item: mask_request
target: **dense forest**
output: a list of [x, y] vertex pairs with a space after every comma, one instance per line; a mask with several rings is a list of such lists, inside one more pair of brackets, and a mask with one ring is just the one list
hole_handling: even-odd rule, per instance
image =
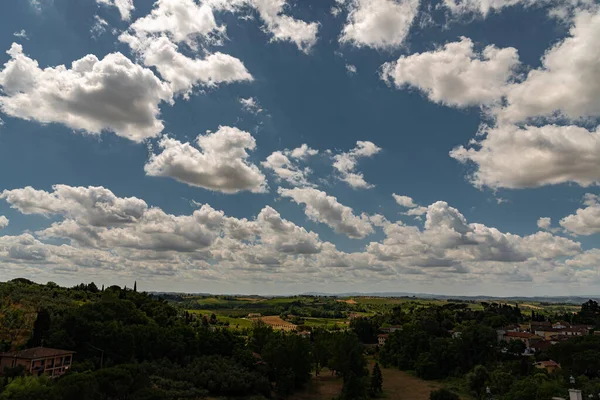
[[[402, 369], [424, 380], [434, 380], [446, 387], [431, 393], [431, 400], [481, 399], [512, 400], [548, 400], [555, 396], [567, 396], [567, 388], [580, 387], [586, 398], [600, 394], [600, 337], [591, 333], [562, 341], [534, 354], [524, 354], [525, 345], [521, 341], [499, 342], [496, 328], [536, 321], [558, 320], [600, 328], [600, 306], [593, 300], [584, 303], [577, 313], [522, 312], [518, 306], [488, 302], [475, 305], [463, 302], [386, 304], [378, 300], [375, 308], [338, 300], [309, 296], [293, 298], [286, 302], [280, 299], [252, 303], [239, 308], [240, 299], [223, 297], [213, 309], [223, 308], [242, 315], [258, 310], [288, 319], [300, 319], [315, 316], [345, 317], [349, 322], [342, 328], [331, 329], [297, 325], [305, 333], [277, 331], [259, 319], [246, 328], [238, 329], [220, 324], [216, 315], [200, 317], [192, 312], [197, 302], [181, 296], [140, 293], [136, 287], [98, 287], [93, 283], [64, 288], [52, 283], [40, 285], [21, 278], [0, 284], [0, 351], [40, 346], [75, 351], [74, 361], [67, 373], [58, 379], [28, 376], [22, 368], [7, 368], [0, 380], [0, 400], [168, 400], [214, 398], [284, 398], [304, 389], [319, 373], [336, 374], [342, 382], [339, 399], [361, 399], [384, 396], [381, 367]], [[535, 367], [534, 362], [552, 359], [562, 366], [552, 373]], [[378, 335], [395, 327], [383, 345], [378, 345]]]
[[[343, 378], [344, 383], [340, 398], [361, 398], [367, 396], [370, 386], [362, 345], [354, 332], [314, 331], [310, 339], [295, 333], [276, 332], [264, 323], [257, 322], [248, 333], [216, 328], [177, 310], [164, 299], [117, 286], [100, 289], [94, 284], [84, 284], [68, 289], [52, 284], [40, 285], [22, 279], [0, 284], [3, 351], [17, 347], [43, 346], [76, 351], [74, 362], [67, 375], [53, 380], [25, 375], [22, 369], [7, 370], [0, 382], [0, 399], [23, 400], [35, 399], [42, 400], [126, 400], [197, 399], [209, 396], [265, 398], [286, 396], [303, 387], [309, 381], [312, 370], [327, 367]], [[24, 342], [22, 327], [33, 314], [35, 318], [30, 337]]]

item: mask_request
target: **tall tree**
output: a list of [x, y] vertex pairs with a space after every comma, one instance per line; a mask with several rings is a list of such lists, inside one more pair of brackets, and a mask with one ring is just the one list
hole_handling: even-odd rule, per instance
[[134, 281], [134, 283], [133, 292], [137, 292], [137, 281]]
[[373, 395], [377, 395], [383, 392], [383, 378], [381, 370], [377, 362], [375, 364], [372, 371], [370, 384], [370, 388], [371, 392]]

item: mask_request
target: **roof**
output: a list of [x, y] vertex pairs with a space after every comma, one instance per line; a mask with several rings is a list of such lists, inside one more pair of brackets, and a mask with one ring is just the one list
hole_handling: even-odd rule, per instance
[[386, 338], [389, 337], [389, 334], [378, 334], [378, 337], [382, 338]]
[[535, 336], [534, 334], [526, 332], [515, 332], [509, 331], [505, 333], [505, 336], [511, 337], [528, 338]]
[[543, 340], [532, 344], [530, 347], [535, 349], [538, 350], [546, 350], [552, 346], [552, 343], [549, 341], [545, 341]]
[[76, 353], [74, 351], [49, 348], [41, 347], [37, 347], [14, 352], [10, 352], [0, 353], [0, 358], [6, 358], [33, 359], [53, 357], [68, 355]]
[[543, 367], [559, 367], [560, 369], [560, 364], [559, 364], [552, 360], [548, 360], [550, 361], [540, 361], [535, 364]]

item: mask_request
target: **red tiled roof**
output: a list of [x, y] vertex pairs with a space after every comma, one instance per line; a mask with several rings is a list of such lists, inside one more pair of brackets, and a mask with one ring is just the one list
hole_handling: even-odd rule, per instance
[[389, 337], [389, 334], [378, 334], [378, 337], [385, 338]]
[[514, 332], [510, 331], [505, 333], [506, 336], [510, 337], [529, 338], [535, 336], [534, 334], [526, 332]]
[[55, 357], [73, 354], [76, 353], [73, 351], [56, 349], [41, 347], [35, 347], [37, 348], [32, 348], [14, 352], [10, 352], [0, 353], [0, 358], [7, 358], [32, 359]]
[[559, 364], [552, 360], [548, 360], [550, 361], [541, 361], [536, 364], [543, 366], [544, 367], [555, 367], [555, 366], [560, 368], [560, 364]]

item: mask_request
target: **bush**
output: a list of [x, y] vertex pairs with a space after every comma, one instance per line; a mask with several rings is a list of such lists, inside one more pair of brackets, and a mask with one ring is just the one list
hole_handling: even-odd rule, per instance
[[430, 393], [430, 400], [460, 400], [460, 398], [456, 393], [452, 392], [447, 389], [443, 388], [437, 390]]

